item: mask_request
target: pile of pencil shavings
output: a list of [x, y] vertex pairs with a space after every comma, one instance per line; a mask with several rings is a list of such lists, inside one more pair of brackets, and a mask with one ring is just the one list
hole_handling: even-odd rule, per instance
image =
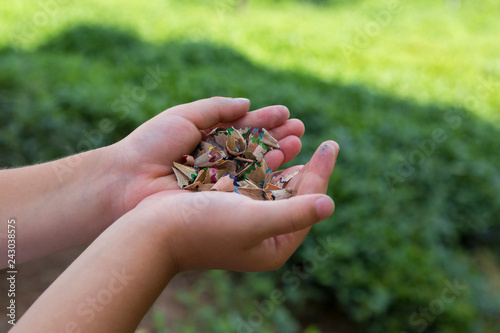
[[244, 195], [256, 200], [276, 200], [283, 199], [293, 196], [293, 191], [285, 186], [298, 171], [284, 176], [280, 176], [280, 171], [273, 172], [266, 164], [264, 158], [265, 154], [275, 148], [279, 148], [277, 140], [271, 136], [267, 130], [252, 129], [248, 127], [244, 129], [226, 128], [217, 128], [210, 132], [191, 155], [184, 155], [186, 162], [182, 164], [174, 162], [173, 169], [177, 179], [178, 185], [181, 189], [193, 191], [211, 191], [234, 192]]

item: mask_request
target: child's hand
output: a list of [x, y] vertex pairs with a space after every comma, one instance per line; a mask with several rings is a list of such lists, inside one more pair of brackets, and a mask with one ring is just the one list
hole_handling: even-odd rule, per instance
[[[320, 146], [308, 164], [291, 168], [302, 170], [287, 184], [296, 190], [293, 198], [275, 201], [256, 201], [235, 193], [209, 192], [190, 192], [179, 189], [171, 167], [174, 161], [182, 162], [182, 155], [191, 153], [208, 129], [216, 126], [265, 127], [281, 146], [265, 155], [269, 168], [275, 169], [295, 156], [301, 149], [300, 137], [305, 128], [299, 120], [288, 120], [288, 110], [281, 106], [268, 107], [248, 113], [249, 101], [226, 98], [213, 98], [171, 108], [147, 122], [117, 144], [80, 154], [76, 165], [71, 157], [31, 167], [3, 171], [0, 175], [12, 191], [3, 191], [18, 194], [3, 196], [3, 212], [18, 212], [16, 219], [24, 226], [17, 235], [19, 244], [25, 244], [20, 252], [25, 260], [98, 237], [45, 292], [26, 313], [12, 331], [132, 331], [172, 277], [179, 271], [209, 268], [254, 271], [274, 269], [282, 265], [301, 243], [311, 225], [328, 217], [335, 209], [332, 200], [325, 195], [338, 151], [338, 145], [330, 141]], [[101, 296], [106, 294], [106, 304], [94, 306]], [[55, 170], [65, 170], [64, 177], [56, 176]], [[58, 320], [49, 320], [54, 313], [58, 313]]]
[[173, 161], [181, 162], [183, 154], [190, 154], [201, 140], [206, 130], [219, 126], [243, 128], [247, 126], [265, 128], [279, 141], [280, 148], [273, 151], [266, 155], [266, 162], [270, 168], [276, 169], [297, 155], [301, 147], [300, 137], [304, 131], [304, 125], [300, 120], [294, 119], [288, 120], [289, 112], [284, 106], [270, 106], [249, 113], [249, 100], [216, 97], [174, 107], [165, 111], [143, 124], [123, 140], [112, 146], [116, 162], [114, 167], [118, 168], [121, 174], [125, 175], [121, 181], [123, 185], [123, 189], [119, 191], [119, 212], [115, 215], [120, 216], [133, 208], [146, 197], [161, 191], [178, 189], [177, 183], [171, 167]]
[[285, 262], [301, 243], [312, 225], [330, 216], [334, 209], [333, 201], [325, 195], [338, 151], [338, 145], [332, 141], [327, 141], [319, 147], [309, 163], [304, 166], [297, 166], [284, 171], [289, 172], [297, 168], [301, 168], [300, 172], [288, 184], [296, 190], [296, 196], [289, 199], [274, 201], [256, 201], [245, 196], [232, 193], [211, 191], [207, 192], [191, 192], [180, 190], [162, 192], [145, 199], [133, 212], [138, 214], [147, 227], [158, 231], [157, 235], [163, 238], [168, 248], [164, 256], [169, 256], [177, 271], [196, 269], [225, 269], [243, 271], [258, 271], [276, 269]]

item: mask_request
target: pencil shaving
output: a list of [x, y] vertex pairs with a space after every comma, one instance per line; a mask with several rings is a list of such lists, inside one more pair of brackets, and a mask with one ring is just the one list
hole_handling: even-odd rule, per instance
[[266, 153], [279, 147], [278, 141], [265, 129], [252, 128], [236, 129], [234, 127], [227, 129], [219, 127], [212, 130], [191, 155], [184, 155], [185, 163], [181, 164], [174, 162], [173, 170], [177, 180], [178, 186], [182, 189], [193, 191], [213, 191], [232, 192], [249, 197], [255, 200], [278, 200], [288, 198], [293, 195], [293, 190], [284, 187], [296, 173], [280, 176], [279, 172], [273, 172], [267, 165], [264, 159]]

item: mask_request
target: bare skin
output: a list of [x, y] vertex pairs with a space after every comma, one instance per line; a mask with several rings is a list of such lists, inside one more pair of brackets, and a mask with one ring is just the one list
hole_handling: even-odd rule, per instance
[[[300, 120], [290, 119], [286, 107], [272, 106], [248, 113], [249, 101], [226, 98], [212, 98], [170, 108], [143, 124], [122, 141], [110, 146], [80, 154], [80, 163], [68, 172], [57, 174], [55, 163], [65, 163], [64, 159], [30, 167], [0, 171], [0, 183], [8, 189], [0, 194], [0, 211], [5, 220], [15, 216], [18, 227], [17, 240], [18, 260], [26, 261], [72, 245], [95, 240], [32, 306], [11, 332], [45, 331], [62, 332], [133, 332], [144, 315], [173, 276], [180, 272], [195, 269], [224, 269], [242, 271], [261, 271], [279, 268], [300, 245], [312, 225], [330, 216], [334, 209], [333, 201], [325, 195], [338, 151], [338, 144], [328, 140], [320, 146], [308, 164], [291, 168], [301, 170], [290, 184], [298, 195], [285, 201], [260, 202], [232, 193], [209, 192], [193, 193], [179, 190], [171, 168], [172, 161], [182, 161], [182, 155], [191, 152], [207, 131], [216, 126], [265, 127], [278, 139], [281, 148], [266, 155], [266, 161], [273, 170], [296, 156], [301, 149], [300, 138], [305, 130]], [[6, 248], [6, 239], [0, 239], [1, 248]]]

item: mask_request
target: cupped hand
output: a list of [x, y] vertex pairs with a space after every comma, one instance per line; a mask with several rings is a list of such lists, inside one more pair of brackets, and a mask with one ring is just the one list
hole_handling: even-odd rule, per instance
[[118, 202], [119, 216], [131, 210], [146, 197], [162, 191], [179, 191], [171, 166], [173, 161], [182, 162], [183, 155], [190, 154], [208, 131], [218, 126], [241, 128], [248, 126], [268, 129], [271, 135], [278, 140], [280, 148], [266, 154], [266, 161], [271, 169], [276, 169], [296, 156], [301, 148], [300, 138], [304, 132], [304, 124], [298, 119], [289, 119], [289, 110], [283, 106], [269, 106], [248, 113], [250, 102], [246, 99], [239, 99], [215, 97], [173, 107], [161, 113], [143, 124], [125, 138], [113, 146], [116, 165], [124, 176], [121, 181], [123, 186], [117, 198]]
[[148, 228], [153, 228], [169, 247], [165, 254], [179, 271], [198, 269], [224, 269], [242, 271], [259, 271], [275, 269], [281, 266], [300, 245], [312, 225], [330, 216], [335, 208], [331, 198], [325, 195], [330, 177], [334, 167], [339, 147], [334, 141], [328, 141], [321, 144], [311, 159], [305, 166], [296, 166], [284, 171], [286, 173], [299, 169], [299, 173], [293, 177], [288, 186], [294, 188], [295, 196], [288, 199], [273, 201], [256, 201], [240, 194], [213, 191], [203, 192], [178, 191], [177, 195], [169, 195], [168, 190], [149, 197], [142, 202], [134, 209]]

